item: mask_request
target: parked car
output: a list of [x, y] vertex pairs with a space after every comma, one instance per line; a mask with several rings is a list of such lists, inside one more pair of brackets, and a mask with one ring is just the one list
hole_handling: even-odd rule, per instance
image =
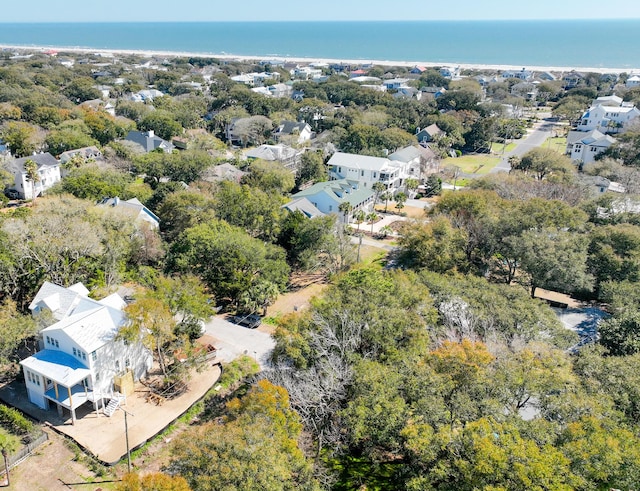
[[257, 314], [250, 314], [246, 315], [237, 315], [232, 318], [232, 322], [239, 325], [252, 329], [259, 327], [261, 323], [261, 317]]

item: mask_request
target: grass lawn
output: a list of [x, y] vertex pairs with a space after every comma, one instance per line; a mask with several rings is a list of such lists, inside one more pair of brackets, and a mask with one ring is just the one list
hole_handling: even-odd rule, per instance
[[470, 154], [455, 158], [447, 158], [442, 161], [441, 165], [442, 169], [448, 166], [456, 166], [460, 168], [462, 173], [471, 174], [486, 174], [501, 161], [501, 157], [500, 156], [489, 154]]
[[541, 148], [549, 148], [561, 154], [564, 154], [566, 150], [567, 141], [566, 137], [553, 137], [547, 139], [541, 146]]
[[502, 143], [494, 143], [492, 146], [491, 150], [492, 154], [499, 155], [501, 156], [502, 154], [510, 151], [514, 149], [517, 145], [517, 143], [513, 142], [508, 144], [507, 144], [505, 149], [505, 145]]

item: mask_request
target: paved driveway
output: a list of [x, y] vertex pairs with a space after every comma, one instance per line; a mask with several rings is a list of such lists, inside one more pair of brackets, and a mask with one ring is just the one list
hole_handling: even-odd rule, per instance
[[270, 354], [276, 344], [270, 334], [262, 332], [257, 329], [249, 329], [245, 327], [239, 326], [228, 321], [222, 316], [214, 316], [206, 325], [207, 334], [215, 338], [215, 345], [217, 349], [217, 357], [225, 362], [229, 362], [243, 354], [253, 357], [257, 360], [261, 368], [267, 367]]

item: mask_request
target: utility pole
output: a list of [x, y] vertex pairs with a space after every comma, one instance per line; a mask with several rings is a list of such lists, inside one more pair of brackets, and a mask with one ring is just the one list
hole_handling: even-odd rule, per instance
[[128, 421], [127, 417], [129, 414], [132, 416], [134, 415], [130, 413], [121, 407], [119, 408], [124, 412], [125, 430], [125, 435], [127, 455], [128, 473], [131, 473], [131, 457], [129, 440], [128, 427]]

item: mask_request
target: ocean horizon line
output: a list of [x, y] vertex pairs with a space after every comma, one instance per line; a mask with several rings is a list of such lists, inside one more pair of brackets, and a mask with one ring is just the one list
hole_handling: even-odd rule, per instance
[[407, 19], [386, 20], [378, 19], [366, 19], [350, 20], [346, 19], [336, 20], [315, 20], [303, 19], [297, 20], [293, 19], [285, 20], [183, 20], [176, 21], [156, 20], [108, 20], [104, 21], [84, 20], [44, 21], [0, 21], [0, 26], [21, 24], [34, 25], [94, 24], [214, 24], [218, 23], [225, 24], [233, 23], [240, 24], [271, 24], [284, 23], [288, 24], [297, 23], [317, 24], [322, 23], [330, 24], [343, 23], [362, 24], [367, 23], [388, 24], [395, 23], [551, 23], [574, 22], [595, 23], [618, 22], [640, 22], [640, 17], [634, 17], [628, 18], [618, 17], [616, 18], [559, 18], [555, 19], [533, 18], [503, 19]]
[[444, 64], [531, 66], [624, 71], [640, 68], [640, 19], [604, 20], [586, 20], [456, 21], [304, 21], [261, 21], [135, 22], [2, 24], [0, 28], [0, 44], [22, 47], [44, 46], [62, 49], [79, 48], [111, 50], [133, 50], [219, 56], [229, 54], [254, 58], [276, 56], [284, 58], [369, 60], [402, 62], [406, 60]]
[[244, 55], [229, 53], [221, 53], [163, 50], [129, 49], [114, 49], [73, 46], [35, 45], [29, 46], [0, 44], [0, 50], [8, 50], [13, 49], [31, 51], [42, 53], [49, 50], [56, 50], [82, 54], [106, 54], [131, 55], [145, 57], [204, 58], [246, 62], [277, 61], [299, 63], [315, 63], [361, 65], [368, 65], [408, 67], [421, 66], [426, 68], [447, 67], [455, 66], [461, 69], [478, 70], [490, 70], [507, 71], [524, 69], [541, 72], [549, 72], [564, 73], [574, 71], [579, 71], [597, 73], [629, 73], [640, 71], [640, 67], [629, 70], [629, 68], [602, 67], [560, 66], [542, 66], [522, 64], [494, 64], [400, 60], [378, 60], [366, 58], [337, 58], [288, 56], [276, 54], [258, 55]]

